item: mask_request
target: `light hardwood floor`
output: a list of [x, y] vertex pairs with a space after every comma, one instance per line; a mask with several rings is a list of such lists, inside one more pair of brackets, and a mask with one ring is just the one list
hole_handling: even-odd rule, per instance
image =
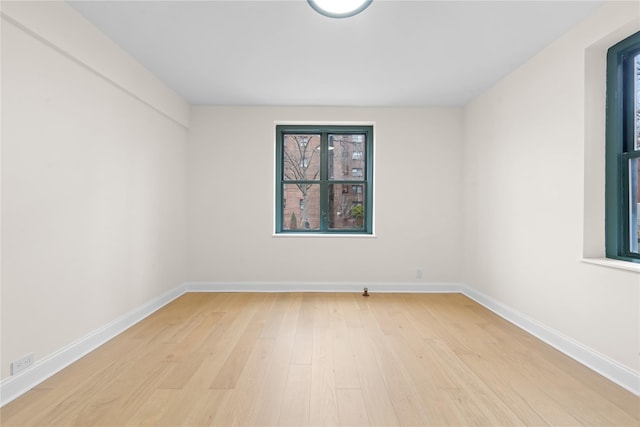
[[308, 293], [188, 293], [0, 410], [1, 426], [121, 426], [130, 425], [307, 426], [485, 425], [490, 426], [537, 425], [570, 426], [585, 425], [640, 426], [640, 399], [544, 344], [460, 294], [372, 294], [368, 299], [358, 294]]

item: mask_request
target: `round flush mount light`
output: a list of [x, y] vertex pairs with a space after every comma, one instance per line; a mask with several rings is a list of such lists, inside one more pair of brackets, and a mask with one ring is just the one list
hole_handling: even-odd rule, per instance
[[307, 0], [310, 6], [319, 13], [326, 16], [334, 18], [344, 18], [356, 15], [366, 9], [371, 4], [372, 0]]

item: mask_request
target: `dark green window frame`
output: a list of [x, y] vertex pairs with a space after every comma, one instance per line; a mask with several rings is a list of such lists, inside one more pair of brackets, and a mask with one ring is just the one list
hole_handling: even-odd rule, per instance
[[[275, 193], [276, 219], [275, 230], [276, 234], [290, 234], [373, 235], [373, 126], [339, 125], [276, 125], [276, 174]], [[300, 226], [293, 226], [288, 210], [303, 208], [304, 202], [301, 197], [299, 204], [286, 199], [287, 188], [301, 189], [305, 186], [314, 186], [319, 194], [318, 216], [312, 227], [305, 226], [299, 218]], [[337, 178], [330, 171], [336, 167], [329, 152], [334, 148], [334, 136], [351, 136], [362, 135], [364, 139], [354, 155], [353, 151], [344, 155], [345, 163], [343, 174], [349, 175], [348, 179]], [[302, 135], [313, 135], [318, 137], [314, 143], [319, 144], [315, 148], [320, 157], [314, 158], [302, 154], [294, 160], [286, 158], [285, 139]], [[308, 161], [320, 163], [317, 176], [293, 177], [284, 170], [295, 163], [306, 166]], [[339, 213], [344, 217], [344, 222], [351, 221], [349, 225], [336, 226], [335, 214], [338, 209], [334, 206], [338, 197], [352, 198], [350, 204], [345, 211]], [[353, 197], [358, 197], [361, 202], [353, 202]], [[354, 169], [359, 169], [355, 174]]]
[[638, 243], [638, 226], [638, 167], [633, 165], [640, 157], [640, 147], [637, 141], [638, 114], [637, 99], [637, 69], [634, 65], [635, 58], [640, 52], [640, 31], [628, 37], [610, 48], [607, 55], [606, 141], [606, 189], [605, 198], [606, 202], [605, 221], [606, 243], [606, 257], [640, 263], [640, 247]]

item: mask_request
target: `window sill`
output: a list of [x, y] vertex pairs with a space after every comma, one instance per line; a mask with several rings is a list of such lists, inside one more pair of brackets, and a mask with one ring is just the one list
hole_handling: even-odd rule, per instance
[[640, 273], [640, 263], [619, 260], [607, 258], [582, 258], [582, 262], [590, 264], [599, 265], [606, 267], [635, 272]]
[[344, 233], [273, 233], [272, 235], [273, 237], [282, 238], [290, 237], [297, 238], [301, 237], [314, 238], [376, 238], [376, 234], [366, 234]]

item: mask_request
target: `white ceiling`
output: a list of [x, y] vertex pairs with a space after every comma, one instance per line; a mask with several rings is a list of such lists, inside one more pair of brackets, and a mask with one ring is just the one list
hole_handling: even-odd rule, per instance
[[402, 106], [462, 106], [523, 63], [598, 7], [604, 1], [425, 1], [376, 0], [361, 14], [347, 19], [331, 19], [318, 14], [304, 0], [270, 1], [69, 1], [73, 7], [169, 86], [193, 104], [227, 105]]

